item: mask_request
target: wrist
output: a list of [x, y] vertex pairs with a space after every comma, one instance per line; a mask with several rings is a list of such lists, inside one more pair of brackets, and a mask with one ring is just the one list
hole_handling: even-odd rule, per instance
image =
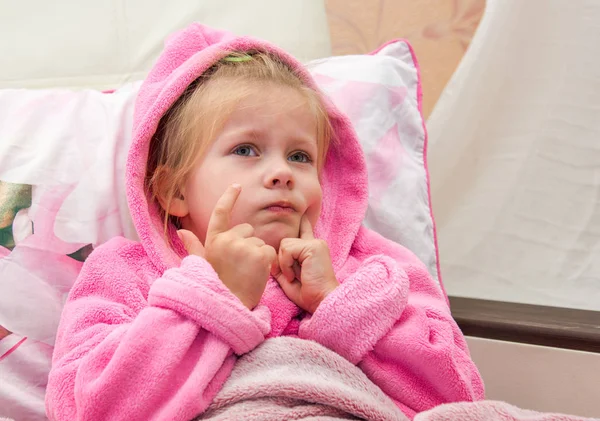
[[334, 291], [340, 284], [339, 283], [335, 277], [333, 277], [330, 281], [326, 283], [319, 298], [316, 302], [312, 309], [309, 310], [310, 313], [313, 314], [324, 300], [326, 299], [328, 295]]
[[236, 290], [231, 287], [226, 283], [222, 281], [224, 284], [230, 291], [241, 303], [243, 305], [249, 309], [249, 310], [253, 310], [258, 304], [253, 298], [248, 296], [248, 294], [244, 291], [240, 291]]
[[258, 304], [259, 303], [254, 302], [254, 300], [249, 299], [245, 297], [242, 297], [238, 296], [238, 298], [244, 306], [248, 308], [249, 310], [253, 310]]

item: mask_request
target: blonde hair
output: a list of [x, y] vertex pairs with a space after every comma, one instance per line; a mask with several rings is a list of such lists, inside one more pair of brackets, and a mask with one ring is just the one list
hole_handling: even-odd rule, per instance
[[146, 187], [153, 202], [159, 201], [162, 196], [161, 210], [164, 221], [164, 229], [166, 234], [169, 220], [178, 225], [176, 218], [170, 218], [169, 211], [173, 198], [181, 195], [180, 191], [192, 170], [222, 129], [239, 102], [256, 91], [256, 84], [271, 84], [293, 88], [303, 95], [316, 118], [318, 155], [317, 160], [318, 169], [320, 174], [332, 135], [332, 129], [327, 112], [318, 92], [307, 86], [295, 71], [275, 56], [264, 52], [253, 51], [243, 53], [233, 52], [216, 63], [191, 84], [161, 119], [156, 132], [151, 140], [146, 173]]

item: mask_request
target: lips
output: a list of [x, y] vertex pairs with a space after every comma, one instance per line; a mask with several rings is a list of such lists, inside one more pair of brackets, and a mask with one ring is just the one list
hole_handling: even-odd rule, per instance
[[273, 202], [267, 205], [264, 209], [267, 210], [279, 212], [295, 212], [296, 208], [291, 202], [287, 201], [276, 201], [278, 202]]

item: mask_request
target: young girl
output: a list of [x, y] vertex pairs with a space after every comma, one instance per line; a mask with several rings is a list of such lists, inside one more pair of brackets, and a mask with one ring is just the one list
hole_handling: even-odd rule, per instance
[[190, 420], [205, 411], [231, 372], [239, 356], [251, 351], [268, 338], [287, 335], [315, 341], [357, 365], [408, 417], [442, 403], [483, 398], [483, 387], [462, 335], [451, 316], [445, 297], [421, 263], [408, 251], [361, 226], [367, 205], [367, 175], [361, 148], [348, 120], [322, 98], [308, 74], [296, 60], [269, 44], [247, 38], [239, 38], [195, 24], [171, 38], [141, 89], [136, 104], [134, 135], [127, 168], [128, 201], [141, 242], [117, 238], [96, 249], [87, 260], [65, 306], [56, 342], [46, 401], [51, 420]]

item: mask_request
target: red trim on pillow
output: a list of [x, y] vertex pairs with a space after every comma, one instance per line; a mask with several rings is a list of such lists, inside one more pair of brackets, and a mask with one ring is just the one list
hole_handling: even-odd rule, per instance
[[422, 94], [421, 73], [419, 64], [414, 50], [410, 42], [404, 39], [392, 39], [368, 54], [371, 55], [375, 55], [388, 45], [400, 42], [404, 43], [408, 46], [417, 74], [417, 92], [418, 110], [420, 115], [424, 133], [424, 148], [423, 153], [424, 163], [424, 167], [426, 174], [426, 178], [430, 215], [432, 220], [437, 272], [438, 278], [438, 282], [443, 291], [449, 305], [448, 297], [442, 281], [437, 233], [435, 219], [433, 213], [431, 196], [430, 177], [428, 166], [427, 154], [428, 142], [428, 134], [422, 110]]
[[23, 337], [23, 338], [7, 351], [1, 356], [0, 357], [0, 362], [14, 352], [18, 347], [24, 343], [27, 338], [28, 337]]

